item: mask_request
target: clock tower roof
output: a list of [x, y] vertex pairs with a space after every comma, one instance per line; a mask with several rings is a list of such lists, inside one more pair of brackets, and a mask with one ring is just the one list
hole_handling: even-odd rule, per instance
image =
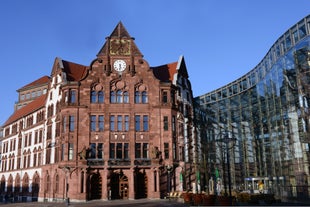
[[[100, 50], [97, 55], [98, 57], [101, 56], [114, 55], [116, 54], [111, 54], [111, 48], [114, 46], [111, 46], [111, 42], [115, 42], [121, 46], [122, 43], [125, 43], [125, 46], [129, 49], [127, 53], [123, 55], [143, 56], [134, 42], [134, 38], [130, 36], [128, 32], [121, 21], [116, 25], [116, 26], [110, 36], [106, 37], [106, 41], [102, 48]], [[121, 55], [123, 54], [118, 54]]]

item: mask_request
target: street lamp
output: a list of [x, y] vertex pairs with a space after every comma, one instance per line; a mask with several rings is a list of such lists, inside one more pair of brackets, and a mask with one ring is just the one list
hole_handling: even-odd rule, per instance
[[[217, 142], [220, 142], [225, 144], [226, 156], [227, 165], [228, 183], [229, 195], [230, 199], [232, 198], [231, 185], [231, 177], [230, 160], [230, 155], [229, 150], [234, 147], [235, 143], [237, 139], [234, 137], [230, 137], [228, 132], [226, 132], [223, 137], [223, 138], [217, 140]], [[227, 194], [226, 187], [225, 185], [225, 194]], [[232, 144], [232, 146], [230, 148], [229, 145], [231, 142]], [[218, 134], [221, 135], [222, 135], [222, 133]], [[231, 199], [230, 202], [232, 201]]]
[[171, 174], [173, 167], [172, 166], [168, 164], [166, 167], [167, 171], [167, 189], [168, 187], [167, 191], [169, 192], [167, 192], [169, 196], [171, 189]]

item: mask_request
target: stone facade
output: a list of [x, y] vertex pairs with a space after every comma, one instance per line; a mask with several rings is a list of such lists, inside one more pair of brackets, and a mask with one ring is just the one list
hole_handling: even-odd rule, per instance
[[12, 194], [17, 199], [47, 201], [70, 199], [72, 201], [80, 201], [98, 199], [122, 199], [161, 198], [171, 191], [178, 191], [189, 190], [195, 179], [195, 164], [198, 158], [197, 143], [193, 118], [192, 92], [184, 59], [182, 56], [175, 62], [157, 67], [150, 67], [131, 37], [120, 21], [93, 61], [87, 66], [76, 64], [56, 57], [49, 80], [47, 93], [36, 99], [13, 114], [3, 126], [1, 180], [1, 195]]

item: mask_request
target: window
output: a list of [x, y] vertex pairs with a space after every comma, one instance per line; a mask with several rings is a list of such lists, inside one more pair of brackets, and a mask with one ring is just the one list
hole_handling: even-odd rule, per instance
[[129, 144], [128, 143], [124, 143], [124, 159], [129, 159]]
[[[60, 135], [60, 125], [61, 127], [60, 122], [57, 122], [56, 125], [56, 137], [59, 137]], [[35, 139], [36, 141], [36, 138]]]
[[118, 131], [129, 131], [129, 116], [127, 115], [111, 115], [110, 118], [110, 130], [113, 131], [117, 130]]
[[74, 131], [74, 125], [75, 123], [74, 116], [69, 116], [69, 131], [72, 132]]
[[111, 91], [110, 96], [110, 102], [112, 103], [116, 103], [116, 96], [114, 91]]
[[147, 115], [143, 115], [143, 131], [148, 131], [149, 121], [148, 120], [148, 116]]
[[[135, 115], [135, 131], [142, 131], [141, 128], [141, 124], [143, 124], [143, 131], [148, 131], [149, 129], [149, 120], [148, 115], [142, 115], [144, 116], [139, 115]], [[140, 122], [143, 121], [143, 123]], [[141, 119], [142, 116], [142, 121]]]
[[110, 154], [110, 156], [109, 154], [110, 159], [115, 159], [115, 143], [110, 143], [110, 151], [109, 149]]
[[135, 131], [140, 131], [140, 115], [136, 115], [135, 118]]
[[125, 115], [125, 131], [129, 131], [129, 116], [127, 115]]
[[168, 103], [168, 95], [166, 91], [163, 91], [162, 96], [162, 103]]
[[172, 116], [172, 130], [174, 134], [176, 131], [176, 117], [174, 116]]
[[104, 116], [103, 115], [99, 115], [98, 119], [98, 123], [99, 131], [104, 131]]
[[129, 159], [129, 143], [110, 143], [110, 159]]
[[97, 99], [96, 95], [97, 95], [96, 91], [91, 91], [91, 103], [96, 103]]
[[148, 151], [148, 143], [136, 143], [135, 146], [135, 158], [139, 159], [142, 158], [146, 159], [149, 158]]
[[124, 103], [129, 103], [129, 94], [126, 90], [124, 93]]
[[103, 91], [99, 91], [98, 94], [98, 103], [103, 103], [104, 101], [104, 95]]
[[96, 131], [96, 116], [95, 115], [91, 115], [90, 120], [91, 123], [90, 124], [91, 131]]
[[113, 116], [110, 116], [110, 131], [114, 131], [115, 129], [115, 116], [111, 115]]
[[144, 91], [142, 93], [142, 103], [148, 103], [148, 98], [147, 93], [148, 92]]
[[98, 159], [102, 159], [103, 157], [103, 143], [98, 143], [97, 150], [98, 153], [97, 156]]
[[47, 135], [46, 139], [48, 140], [52, 138], [52, 125], [48, 125], [50, 126], [47, 126]]
[[169, 143], [164, 143], [164, 159], [169, 159]]
[[74, 146], [73, 143], [69, 143], [68, 159], [69, 160], [73, 160], [73, 156], [74, 152], [73, 154], [74, 150]]
[[129, 93], [127, 91], [117, 90], [116, 92], [112, 91], [111, 90], [110, 97], [110, 102], [113, 103], [129, 103]]
[[118, 159], [122, 159], [123, 155], [122, 157], [122, 145], [124, 144], [120, 143], [117, 143], [116, 146], [116, 158]]
[[76, 103], [76, 91], [74, 90], [70, 90], [69, 93], [70, 97], [69, 95], [69, 103]]
[[103, 91], [97, 91], [99, 92], [95, 91], [91, 91], [91, 95], [90, 99], [91, 103], [103, 103], [104, 101], [104, 95]]
[[88, 153], [88, 158], [93, 159], [102, 159], [103, 157], [103, 143], [91, 143], [90, 146], [89, 155]]
[[116, 93], [116, 102], [118, 103], [122, 103], [123, 101], [123, 92], [120, 90], [119, 89]]
[[143, 92], [137, 91], [135, 91], [135, 103], [148, 103], [148, 98], [147, 91], [141, 91]]
[[135, 91], [135, 103], [140, 103], [140, 92], [139, 91]]
[[95, 115], [91, 115], [90, 118], [90, 130], [94, 132], [95, 131], [103, 131], [104, 129], [104, 116], [102, 115], [97, 116]]
[[168, 116], [164, 116], [164, 130], [167, 131], [168, 129]]
[[65, 117], [63, 117], [63, 128], [62, 129], [63, 133], [66, 133], [66, 124], [67, 118]]
[[119, 115], [117, 117], [117, 131], [122, 131], [122, 117], [123, 116]]
[[136, 143], [135, 146], [135, 158], [141, 158], [141, 143]]
[[93, 159], [96, 158], [96, 143], [91, 143], [90, 145], [89, 158]]

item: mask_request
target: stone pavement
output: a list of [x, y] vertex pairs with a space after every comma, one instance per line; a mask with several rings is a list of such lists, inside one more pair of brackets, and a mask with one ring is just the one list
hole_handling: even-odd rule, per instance
[[163, 199], [157, 199], [153, 200], [149, 199], [139, 199], [137, 200], [122, 200], [102, 201], [98, 200], [94, 201], [81, 202], [77, 203], [78, 202], [73, 202], [68, 205], [64, 202], [38, 202], [16, 203], [4, 203], [0, 204], [0, 207], [54, 207], [105, 207], [111, 207], [115, 206], [122, 207], [120, 206], [148, 207], [175, 207], [173, 206], [180, 207], [188, 207], [189, 205], [179, 202], [175, 201], [171, 201]]

